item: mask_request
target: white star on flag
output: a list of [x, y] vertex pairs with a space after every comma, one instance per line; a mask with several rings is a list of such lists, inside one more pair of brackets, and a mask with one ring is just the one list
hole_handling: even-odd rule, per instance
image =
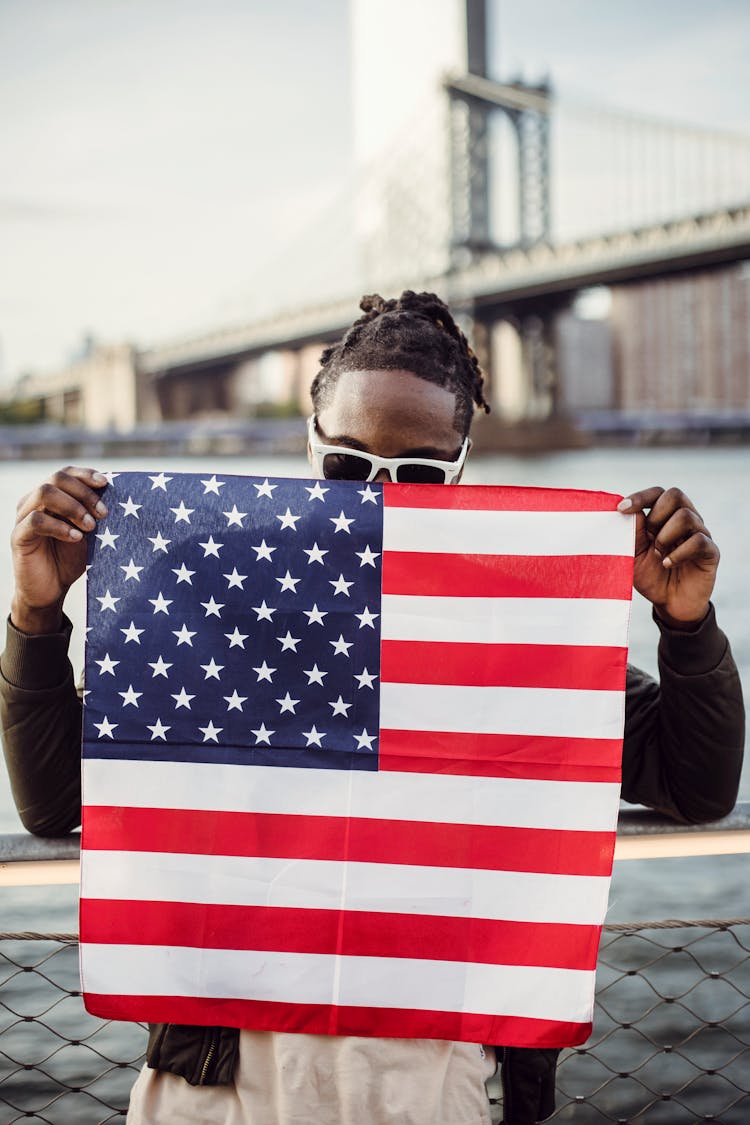
[[177, 708], [184, 707], [190, 710], [190, 701], [195, 698], [195, 694], [188, 694], [184, 686], [183, 686], [178, 694], [174, 694], [173, 692], [172, 697], [175, 701], [175, 707]]
[[207, 680], [214, 677], [216, 680], [220, 680], [219, 672], [223, 670], [224, 665], [218, 665], [213, 656], [207, 665], [201, 665], [201, 667], [205, 673], [204, 679]]
[[149, 541], [153, 544], [152, 553], [159, 551], [167, 554], [167, 546], [171, 543], [172, 539], [167, 539], [162, 536], [161, 532], [157, 532], [156, 537], [148, 537]]
[[182, 500], [177, 508], [169, 508], [175, 515], [175, 524], [182, 522], [190, 524], [190, 515], [196, 510], [187, 508]]
[[304, 549], [304, 553], [308, 555], [308, 566], [314, 562], [324, 565], [324, 556], [330, 552], [326, 549], [322, 550], [318, 545], [316, 541], [310, 549]]
[[371, 750], [373, 742], [375, 741], [375, 736], [369, 735], [366, 729], [364, 727], [362, 731], [359, 735], [354, 734], [357, 741], [357, 749], [366, 749]]
[[177, 583], [185, 582], [192, 586], [192, 577], [195, 573], [195, 571], [189, 570], [183, 562], [180, 567], [175, 569], [173, 567], [173, 572], [177, 577]]
[[360, 567], [367, 565], [375, 568], [376, 560], [380, 557], [380, 553], [373, 553], [368, 544], [363, 552], [354, 552], [361, 559]]
[[237, 588], [244, 589], [244, 582], [248, 576], [244, 574], [239, 574], [236, 567], [234, 567], [232, 572], [223, 576], [228, 581], [228, 589]]
[[235, 688], [231, 696], [224, 696], [228, 706], [226, 710], [237, 710], [241, 712], [243, 711], [242, 704], [247, 701], [247, 697], [240, 696]]
[[161, 719], [157, 718], [155, 725], [147, 725], [147, 728], [152, 732], [151, 741], [159, 739], [166, 741], [166, 733], [172, 728], [167, 725], [163, 725]]
[[291, 634], [288, 629], [287, 632], [283, 637], [276, 637], [282, 647], [281, 650], [282, 652], [290, 650], [295, 652], [297, 651], [296, 647], [300, 640], [300, 638], [294, 638]]
[[192, 637], [196, 636], [196, 631], [191, 631], [187, 629], [187, 625], [183, 624], [179, 630], [172, 630], [173, 634], [177, 637], [177, 642], [178, 646], [185, 644], [192, 647]]
[[218, 496], [220, 495], [219, 489], [225, 486], [225, 481], [218, 481], [215, 475], [210, 478], [205, 480], [201, 480], [201, 484], [204, 486], [204, 495], [212, 493]]
[[337, 701], [329, 701], [329, 706], [331, 706], [333, 710], [333, 716], [340, 715], [347, 716], [349, 710], [353, 705], [345, 703], [341, 695], [339, 695]]
[[123, 698], [123, 706], [132, 705], [138, 708], [138, 700], [143, 693], [141, 692], [135, 692], [132, 684], [130, 684], [126, 692], [117, 692]]
[[271, 621], [273, 613], [277, 612], [275, 608], [269, 608], [264, 599], [260, 606], [252, 607], [257, 616], [257, 621], [266, 620]]
[[222, 732], [222, 728], [214, 726], [212, 720], [209, 720], [208, 726], [198, 728], [203, 732], [204, 735], [203, 742], [211, 741], [218, 742], [218, 734]]
[[113, 733], [119, 724], [109, 722], [107, 716], [104, 716], [102, 721], [99, 723], [94, 723], [94, 725], [99, 731], [99, 738], [106, 737], [113, 738]]
[[219, 552], [225, 544], [221, 543], [217, 543], [213, 540], [213, 536], [209, 536], [208, 541], [198, 543], [204, 550], [204, 557], [213, 556], [219, 559]]
[[322, 744], [322, 738], [326, 737], [325, 732], [318, 732], [314, 724], [313, 724], [310, 730], [301, 732], [307, 738], [307, 746], [315, 745], [321, 748]]
[[149, 666], [153, 669], [152, 678], [159, 676], [163, 676], [167, 678], [168, 669], [172, 667], [173, 663], [166, 663], [161, 655], [156, 662], [149, 662]]
[[116, 605], [120, 598], [113, 597], [108, 588], [103, 596], [97, 596], [97, 599], [100, 603], [102, 612], [108, 610], [114, 612], [116, 608]]
[[240, 512], [235, 504], [229, 512], [224, 512], [223, 514], [227, 519], [228, 522], [227, 527], [234, 526], [242, 527], [242, 520], [247, 516], [248, 512]]
[[105, 653], [104, 658], [95, 660], [95, 663], [100, 664], [100, 675], [106, 673], [114, 676], [114, 668], [121, 662], [115, 660], [113, 661], [110, 657], [109, 653]]
[[272, 492], [278, 486], [270, 484], [268, 478], [261, 484], [254, 483], [254, 486], [257, 491], [257, 498], [264, 496], [272, 499]]
[[145, 568], [142, 566], [137, 566], [132, 557], [126, 566], [119, 567], [123, 570], [125, 582], [126, 581], [134, 579], [140, 582], [140, 572]]
[[173, 479], [171, 476], [167, 476], [162, 472], [155, 476], [149, 476], [149, 478], [152, 482], [152, 491], [158, 489], [167, 492], [166, 485]]
[[137, 628], [131, 619], [130, 625], [125, 629], [119, 630], [125, 635], [125, 643], [134, 642], [140, 645], [140, 635], [146, 630]]
[[262, 665], [252, 668], [257, 674], [257, 682], [264, 681], [272, 682], [272, 676], [278, 670], [275, 668], [270, 668], [264, 659]]
[[323, 679], [329, 672], [319, 669], [316, 662], [310, 670], [304, 670], [304, 674], [308, 676], [308, 687], [314, 683], [323, 685]]
[[272, 547], [268, 547], [264, 538], [259, 546], [253, 546], [252, 548], [256, 553], [256, 561], [263, 559], [270, 561], [272, 561], [271, 555], [278, 548]]
[[276, 580], [280, 585], [280, 590], [283, 591], [291, 590], [292, 592], [296, 592], [296, 587], [301, 580], [302, 579], [296, 579], [291, 576], [288, 569], [282, 578], [276, 578]]
[[119, 534], [113, 534], [107, 527], [104, 532], [95, 534], [95, 538], [100, 541], [100, 549], [104, 549], [106, 546], [115, 550], [115, 541], [119, 538]]
[[270, 738], [275, 732], [274, 730], [270, 730], [266, 728], [264, 723], [261, 723], [260, 728], [254, 729], [250, 732], [256, 737], [256, 744], [265, 743], [270, 745]]
[[123, 509], [123, 515], [126, 517], [131, 516], [139, 519], [138, 511], [143, 506], [140, 504], [135, 504], [131, 496], [128, 496], [127, 501], [123, 502], [122, 501], [118, 502]]
[[355, 617], [360, 620], [360, 628], [367, 626], [374, 629], [374, 623], [380, 614], [373, 614], [366, 606], [361, 614], [354, 614]]
[[244, 641], [248, 638], [249, 634], [240, 634], [238, 627], [235, 627], [232, 633], [225, 634], [225, 636], [230, 642], [230, 648], [237, 647], [244, 649]]
[[342, 510], [338, 517], [330, 517], [330, 521], [334, 524], [336, 532], [344, 531], [348, 534], [351, 534], [350, 527], [355, 521], [353, 518], [347, 518], [343, 510]]
[[340, 574], [338, 579], [334, 581], [330, 579], [329, 583], [334, 589], [334, 595], [343, 594], [348, 597], [349, 595], [349, 589], [355, 582], [345, 580], [343, 574]]
[[276, 701], [280, 706], [280, 713], [288, 712], [295, 714], [296, 705], [301, 701], [298, 699], [293, 699], [288, 691], [282, 699], [277, 699]]
[[343, 637], [342, 633], [337, 640], [328, 641], [333, 646], [335, 655], [343, 655], [348, 656], [348, 650], [353, 646], [353, 642], [346, 642]]
[[313, 487], [305, 486], [306, 491], [308, 491], [310, 502], [316, 499], [325, 502], [325, 494], [331, 489], [322, 487], [318, 480]]
[[219, 619], [221, 617], [220, 610], [224, 607], [224, 603], [217, 603], [212, 595], [208, 602], [201, 602], [202, 607], [205, 609], [205, 616], [215, 616]]
[[291, 529], [296, 531], [296, 524], [301, 517], [293, 515], [288, 507], [283, 515], [277, 515], [276, 517], [280, 522], [282, 529]]
[[165, 599], [161, 591], [160, 590], [156, 599], [148, 599], [154, 608], [152, 613], [163, 613], [169, 616], [168, 608], [172, 603], [172, 599]]

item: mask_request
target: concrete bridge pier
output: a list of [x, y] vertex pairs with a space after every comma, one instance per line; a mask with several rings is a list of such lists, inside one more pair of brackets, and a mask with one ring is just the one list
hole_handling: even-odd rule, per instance
[[486, 362], [490, 392], [489, 399], [493, 412], [500, 422], [511, 424], [526, 421], [543, 421], [554, 415], [556, 402], [555, 317], [553, 313], [545, 315], [508, 313], [493, 320], [485, 331], [488, 351]]

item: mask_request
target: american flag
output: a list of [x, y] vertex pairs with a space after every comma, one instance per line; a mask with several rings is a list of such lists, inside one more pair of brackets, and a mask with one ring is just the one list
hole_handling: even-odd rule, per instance
[[574, 1045], [590, 1034], [596, 958], [612, 866], [619, 792], [627, 638], [633, 566], [633, 520], [615, 511], [619, 496], [598, 492], [471, 486], [451, 487], [131, 472], [110, 475], [109, 513], [90, 542], [83, 754], [83, 822], [80, 931], [83, 990], [89, 1012], [114, 1018], [346, 1035], [442, 1038], [523, 1046]]

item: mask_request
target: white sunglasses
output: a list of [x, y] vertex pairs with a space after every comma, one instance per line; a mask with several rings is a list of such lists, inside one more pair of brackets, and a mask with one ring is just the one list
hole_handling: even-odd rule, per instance
[[308, 440], [316, 471], [326, 479], [365, 482], [373, 481], [381, 469], [386, 469], [392, 481], [410, 483], [455, 484], [459, 478], [471, 444], [468, 435], [464, 440], [457, 460], [449, 461], [429, 458], [409, 457], [385, 458], [344, 446], [324, 444], [318, 440], [315, 415], [308, 417]]

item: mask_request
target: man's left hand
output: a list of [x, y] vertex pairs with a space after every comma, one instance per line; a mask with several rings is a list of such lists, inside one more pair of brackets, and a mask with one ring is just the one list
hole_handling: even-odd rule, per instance
[[692, 502], [680, 489], [653, 487], [626, 496], [618, 507], [623, 512], [636, 515], [634, 586], [653, 605], [658, 616], [672, 628], [689, 628], [701, 622], [707, 613], [720, 556], [720, 552]]

